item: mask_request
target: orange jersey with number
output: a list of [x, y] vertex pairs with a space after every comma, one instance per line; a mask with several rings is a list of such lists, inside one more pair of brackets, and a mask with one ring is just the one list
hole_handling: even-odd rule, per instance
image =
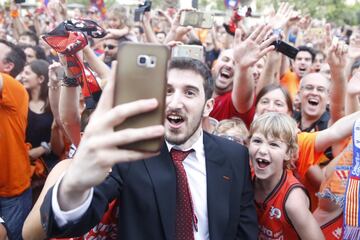
[[299, 239], [298, 235], [286, 213], [285, 208], [285, 203], [291, 191], [296, 188], [302, 188], [306, 193], [306, 191], [302, 184], [295, 178], [290, 170], [285, 170], [278, 184], [262, 203], [256, 202], [256, 207], [259, 225], [259, 235], [258, 239], [263, 240], [278, 240], [295, 239]]

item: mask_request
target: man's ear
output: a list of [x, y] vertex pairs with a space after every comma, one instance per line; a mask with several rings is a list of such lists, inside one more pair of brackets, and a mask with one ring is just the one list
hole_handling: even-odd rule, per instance
[[205, 102], [205, 106], [203, 112], [203, 117], [208, 117], [210, 113], [213, 109], [214, 105], [214, 100], [215, 99], [211, 98], [209, 99]]
[[44, 82], [45, 78], [42, 74], [39, 78], [39, 82], [40, 84]]

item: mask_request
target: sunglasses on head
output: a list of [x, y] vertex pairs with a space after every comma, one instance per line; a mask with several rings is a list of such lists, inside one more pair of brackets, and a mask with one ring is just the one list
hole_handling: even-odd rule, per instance
[[110, 50], [114, 49], [116, 46], [114, 45], [108, 44], [104, 44], [103, 47], [104, 49], [107, 48]]

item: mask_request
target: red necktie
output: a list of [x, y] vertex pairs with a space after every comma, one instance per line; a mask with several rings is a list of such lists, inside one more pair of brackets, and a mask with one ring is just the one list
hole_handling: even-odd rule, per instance
[[188, 184], [186, 173], [182, 162], [193, 150], [186, 151], [182, 151], [172, 148], [170, 152], [176, 171], [176, 217], [175, 240], [194, 240], [193, 225], [193, 221], [197, 221], [196, 220], [193, 209], [190, 190]]

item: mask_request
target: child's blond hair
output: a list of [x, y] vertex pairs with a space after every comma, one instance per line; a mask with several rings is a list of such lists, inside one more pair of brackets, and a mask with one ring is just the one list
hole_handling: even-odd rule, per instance
[[[270, 113], [265, 113], [257, 117], [252, 123], [250, 129], [249, 138], [253, 137], [253, 134], [257, 132], [263, 134], [267, 138], [272, 137], [270, 138], [279, 139], [287, 144], [288, 148], [287, 152], [291, 158], [287, 160], [296, 160], [298, 155], [298, 151], [297, 136], [298, 129], [295, 120], [288, 115], [284, 113], [272, 112], [268, 112]], [[290, 168], [290, 161], [286, 161], [284, 166]]]
[[249, 132], [244, 122], [239, 118], [237, 118], [233, 117], [235, 118], [221, 120], [217, 125], [214, 132], [215, 135], [220, 135], [225, 134], [230, 130], [234, 130], [239, 133], [237, 137], [243, 139], [244, 143], [246, 143], [249, 135]]

